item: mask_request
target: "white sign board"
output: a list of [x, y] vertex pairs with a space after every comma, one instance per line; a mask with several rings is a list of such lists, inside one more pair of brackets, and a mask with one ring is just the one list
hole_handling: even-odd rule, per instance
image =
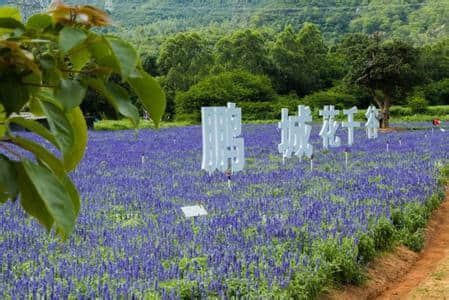
[[202, 205], [195, 205], [193, 206], [187, 206], [181, 207], [181, 209], [183, 212], [186, 218], [201, 216], [207, 215], [207, 211], [205, 209]]
[[354, 114], [356, 114], [358, 110], [355, 106], [348, 110], [343, 110], [343, 113], [348, 116], [348, 121], [346, 122], [342, 122], [342, 127], [344, 127], [348, 128], [348, 145], [351, 146], [353, 145], [354, 137], [354, 128], [359, 127], [360, 127], [360, 123], [354, 121]]
[[202, 129], [203, 149], [202, 168], [211, 174], [216, 170], [223, 172], [230, 170], [234, 173], [243, 170], [244, 166], [244, 140], [241, 136], [241, 108], [236, 108], [234, 103], [228, 103], [227, 107], [202, 107]]
[[335, 110], [335, 108], [332, 104], [328, 106], [324, 106], [324, 109], [319, 111], [319, 115], [323, 117], [323, 123], [322, 128], [319, 134], [323, 140], [323, 148], [328, 150], [328, 147], [339, 147], [341, 143], [341, 139], [335, 135], [337, 130], [339, 126], [339, 122], [335, 121], [335, 117], [339, 115], [339, 110]]
[[365, 125], [367, 133], [368, 139], [373, 139], [377, 138], [379, 126], [379, 112], [377, 108], [373, 105], [370, 105], [365, 114], [367, 121]]
[[278, 146], [279, 153], [283, 154], [283, 158], [290, 158], [293, 153], [300, 158], [303, 156], [311, 157], [313, 153], [313, 146], [309, 143], [311, 128], [311, 126], [305, 123], [312, 121], [311, 111], [309, 107], [300, 105], [298, 107], [298, 116], [288, 116], [288, 109], [284, 107], [281, 111], [281, 122], [278, 123], [278, 126], [281, 130], [281, 142]]

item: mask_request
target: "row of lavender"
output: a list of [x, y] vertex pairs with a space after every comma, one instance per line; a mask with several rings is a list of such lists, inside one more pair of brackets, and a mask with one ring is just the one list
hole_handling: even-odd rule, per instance
[[[28, 298], [39, 295], [57, 299], [73, 296], [77, 298], [172, 298], [189, 297], [192, 293], [201, 298], [246, 295], [264, 297], [282, 296], [296, 273], [312, 274], [320, 258], [306, 252], [313, 240], [348, 237], [355, 246], [357, 234], [367, 230], [370, 220], [391, 215], [391, 207], [402, 207], [407, 203], [423, 203], [436, 189], [435, 165], [448, 160], [449, 140], [444, 132], [424, 130], [380, 135], [378, 139], [356, 144], [351, 150], [348, 169], [344, 166], [344, 148], [316, 151], [314, 168], [312, 172], [306, 162], [292, 159], [283, 164], [277, 150], [279, 131], [275, 125], [246, 125], [242, 131], [246, 146], [246, 166], [244, 171], [234, 175], [232, 190], [228, 189], [223, 174], [210, 175], [200, 170], [201, 154], [201, 128], [197, 126], [156, 131], [140, 130], [137, 138], [130, 132], [91, 132], [87, 155], [72, 177], [82, 192], [83, 204], [76, 231], [65, 244], [45, 235], [42, 228], [23, 214], [18, 203], [9, 203], [0, 207], [0, 298]], [[201, 203], [210, 214], [195, 220], [185, 218], [180, 210], [182, 206]], [[311, 135], [312, 145], [320, 144], [319, 135]], [[365, 131], [356, 130], [356, 137], [361, 138]], [[389, 152], [385, 150], [389, 140]]]

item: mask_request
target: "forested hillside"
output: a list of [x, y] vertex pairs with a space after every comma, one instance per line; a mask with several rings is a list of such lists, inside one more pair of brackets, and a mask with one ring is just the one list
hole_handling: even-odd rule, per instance
[[269, 27], [280, 32], [286, 25], [291, 24], [294, 29], [299, 29], [304, 22], [311, 22], [319, 26], [327, 42], [334, 42], [340, 39], [343, 34], [350, 32], [361, 32], [369, 34], [376, 32], [384, 32], [388, 35], [417, 43], [426, 43], [447, 35], [449, 31], [449, 1], [445, 0], [306, 0], [286, 0], [282, 1], [270, 0], [215, 0], [210, 1], [198, 0], [115, 0], [71, 0], [72, 3], [97, 5], [110, 11], [119, 24], [128, 29], [137, 27], [153, 34], [166, 33], [171, 33], [207, 27], [229, 28], [250, 27]]

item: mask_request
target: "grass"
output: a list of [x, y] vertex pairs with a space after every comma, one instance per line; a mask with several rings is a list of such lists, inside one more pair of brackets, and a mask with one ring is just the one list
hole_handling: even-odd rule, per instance
[[[120, 120], [104, 120], [98, 121], [94, 123], [94, 130], [119, 130], [136, 129], [132, 123], [129, 119], [124, 119]], [[162, 122], [158, 128], [165, 128], [180, 127], [184, 126], [193, 125], [193, 123], [189, 122]], [[141, 129], [148, 128], [155, 129], [156, 127], [153, 121], [149, 120], [140, 120], [139, 124], [137, 129]]]
[[[101, 120], [94, 123], [94, 130], [112, 130], [110, 131], [119, 130], [123, 130], [136, 129], [132, 123], [129, 119], [122, 119], [120, 120]], [[193, 125], [200, 125], [194, 122], [182, 121], [177, 121], [173, 122], [162, 122], [158, 128], [169, 128], [186, 126]], [[156, 129], [154, 122], [150, 120], [140, 120], [139, 124], [137, 129], [143, 129], [147, 128], [152, 129]], [[242, 122], [248, 124], [270, 124], [275, 123], [280, 121], [278, 120], [256, 120], [252, 121]]]

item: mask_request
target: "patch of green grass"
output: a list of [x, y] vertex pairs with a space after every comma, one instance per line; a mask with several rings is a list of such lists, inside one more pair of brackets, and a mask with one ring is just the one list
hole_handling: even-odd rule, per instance
[[[94, 130], [127, 130], [136, 129], [132, 123], [129, 119], [124, 119], [120, 120], [104, 120], [98, 121], [94, 123]], [[190, 122], [162, 122], [159, 127], [162, 128], [180, 127], [185, 126], [194, 125]], [[137, 129], [156, 129], [154, 122], [147, 120], [140, 120], [139, 124]]]
[[436, 280], [441, 280], [446, 276], [446, 272], [442, 271], [437, 271], [439, 272], [436, 272], [431, 275], [433, 279], [434, 278]]

